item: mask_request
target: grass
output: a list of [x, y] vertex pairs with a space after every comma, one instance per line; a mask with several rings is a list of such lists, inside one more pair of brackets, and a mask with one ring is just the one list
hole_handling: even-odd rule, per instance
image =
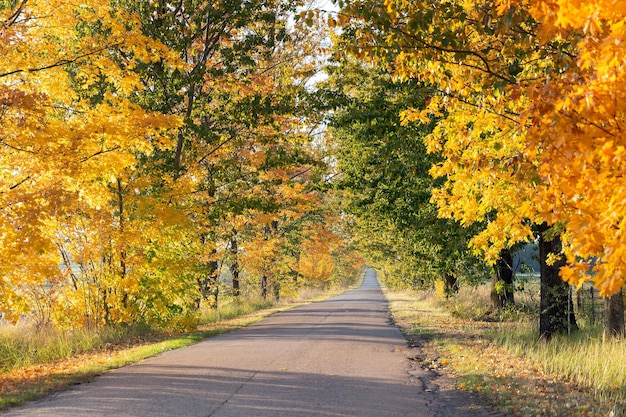
[[28, 323], [21, 323], [16, 326], [5, 324], [0, 327], [0, 410], [23, 403], [89, 380], [107, 371], [157, 355], [165, 351], [189, 346], [209, 337], [244, 327], [272, 314], [305, 304], [321, 300], [340, 293], [345, 290], [337, 289], [330, 291], [314, 291], [306, 293], [295, 299], [274, 303], [270, 301], [254, 300], [247, 302], [227, 302], [217, 310], [209, 310], [202, 313], [197, 331], [184, 334], [171, 334], [154, 332], [145, 326], [113, 327], [94, 332], [81, 329], [66, 331], [51, 328], [39, 329]]
[[[18, 328], [27, 331], [19, 337], [22, 346], [41, 346], [35, 351], [31, 348], [23, 354], [13, 366], [3, 363], [3, 371], [0, 375], [0, 409], [19, 404], [88, 380], [106, 371], [153, 356], [167, 350], [175, 349], [191, 345], [208, 336], [208, 332], [183, 335], [170, 338], [166, 335], [145, 333], [139, 335], [135, 330], [109, 329], [98, 334], [80, 331], [74, 331], [70, 334], [49, 329], [44, 332], [37, 332], [23, 325]], [[4, 359], [15, 357], [16, 344], [11, 344], [3, 333], [3, 343], [0, 347]]]
[[488, 401], [508, 415], [529, 417], [534, 416], [626, 416], [626, 344], [622, 341], [602, 341], [602, 328], [585, 326], [571, 336], [557, 336], [547, 343], [539, 341], [536, 321], [529, 312], [534, 311], [532, 295], [518, 294], [519, 302], [524, 308], [503, 313], [506, 322], [484, 321], [485, 316], [492, 320], [494, 313], [488, 311], [489, 293], [487, 288], [463, 289], [457, 298], [449, 301], [437, 300], [433, 293], [422, 293], [386, 291], [394, 318], [409, 338], [426, 352], [422, 360], [457, 377], [459, 388], [481, 392]]
[[275, 304], [270, 300], [259, 299], [242, 301], [231, 299], [223, 303], [219, 307], [219, 309], [207, 309], [203, 311], [199, 318], [199, 322], [204, 324], [220, 322], [220, 321], [233, 319], [239, 317], [261, 310], [270, 308]]
[[112, 327], [103, 329], [97, 333], [80, 328], [64, 331], [49, 327], [39, 328], [27, 322], [21, 322], [16, 326], [5, 323], [0, 328], [0, 373], [5, 373], [16, 369], [57, 360], [115, 345], [132, 345], [136, 343], [148, 334], [146, 328], [138, 326], [122, 328], [116, 328]]

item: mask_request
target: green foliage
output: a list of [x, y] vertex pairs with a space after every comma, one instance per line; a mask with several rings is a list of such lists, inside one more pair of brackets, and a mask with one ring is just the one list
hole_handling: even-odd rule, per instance
[[400, 113], [408, 107], [422, 108], [432, 91], [415, 81], [395, 81], [383, 71], [360, 64], [346, 57], [328, 69], [330, 77], [326, 88], [331, 91], [335, 108], [329, 120], [329, 129], [335, 145], [333, 152], [339, 174], [334, 186], [343, 198], [343, 209], [352, 216], [352, 231], [361, 238], [359, 247], [370, 263], [380, 269], [384, 269], [386, 279], [393, 279], [393, 285], [423, 286], [447, 273], [469, 281], [486, 279], [485, 268], [467, 249], [467, 242], [473, 231], [464, 229], [455, 221], [438, 219], [436, 207], [430, 203], [431, 191], [439, 182], [429, 175], [429, 169], [439, 158], [427, 153], [422, 138], [433, 129], [436, 120], [421, 124], [400, 125]]

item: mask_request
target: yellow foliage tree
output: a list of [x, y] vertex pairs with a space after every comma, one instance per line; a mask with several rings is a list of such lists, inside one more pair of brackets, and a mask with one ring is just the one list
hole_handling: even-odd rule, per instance
[[303, 252], [299, 260], [298, 269], [300, 273], [304, 278], [309, 280], [315, 287], [323, 287], [329, 283], [333, 275], [335, 264], [332, 254], [338, 246], [337, 237], [321, 225], [316, 226], [307, 235], [307, 239], [303, 244]]
[[488, 226], [472, 240], [472, 245], [494, 260], [500, 249], [532, 237], [530, 223], [556, 225], [565, 232], [562, 236], [568, 266], [560, 270], [564, 279], [578, 285], [592, 278], [602, 295], [611, 295], [623, 288], [626, 265], [623, 261], [623, 181], [624, 139], [622, 122], [624, 115], [622, 95], [625, 87], [624, 7], [609, 1], [578, 2], [507, 0], [493, 2], [456, 0], [434, 3], [387, 0], [383, 2], [345, 2], [344, 12], [374, 23], [378, 32], [356, 22], [355, 36], [359, 39], [355, 52], [361, 56], [384, 63], [399, 78], [417, 78], [436, 87], [428, 109], [421, 111], [409, 109], [402, 114], [403, 123], [424, 122], [431, 116], [444, 117], [427, 142], [431, 151], [441, 153], [445, 160], [431, 171], [434, 175], [446, 177], [446, 184], [434, 195], [442, 216], [455, 218], [466, 224], [487, 220]]
[[[142, 36], [135, 18], [105, 1], [91, 0], [78, 4], [61, 1], [30, 1], [0, 2], [0, 153], [0, 203], [1, 285], [0, 309], [14, 314], [29, 308], [23, 289], [49, 281], [52, 285], [67, 282], [59, 266], [64, 262], [57, 246], [80, 228], [74, 222], [74, 216], [91, 211], [110, 210], [109, 203], [115, 200], [114, 186], [136, 162], [136, 155], [169, 145], [169, 139], [161, 132], [177, 125], [177, 119], [145, 111], [130, 101], [129, 96], [141, 87], [139, 80], [128, 68], [142, 61], [162, 59], [172, 65], [177, 63], [160, 43]], [[80, 244], [82, 252], [93, 249]], [[103, 216], [95, 216], [91, 221], [98, 221]]]

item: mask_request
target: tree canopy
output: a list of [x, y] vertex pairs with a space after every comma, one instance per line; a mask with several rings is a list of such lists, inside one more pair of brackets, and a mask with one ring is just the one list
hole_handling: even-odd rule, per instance
[[[474, 1], [406, 2], [389, 0], [377, 2], [341, 2], [343, 15], [354, 18], [358, 40], [354, 50], [357, 56], [380, 63], [399, 79], [416, 79], [431, 85], [434, 91], [426, 109], [408, 107], [402, 115], [405, 123], [423, 122], [430, 116], [446, 115], [426, 140], [428, 150], [443, 155], [443, 160], [432, 168], [432, 174], [445, 179], [445, 184], [434, 195], [441, 216], [457, 219], [464, 224], [487, 221], [487, 226], [472, 239], [472, 246], [494, 261], [501, 249], [532, 237], [531, 224], [549, 224], [562, 237], [568, 265], [561, 269], [563, 278], [578, 285], [591, 278], [604, 296], [613, 294], [623, 286], [621, 188], [622, 141], [621, 126], [623, 115], [619, 97], [623, 96], [623, 9], [610, 2], [567, 3], [554, 1]], [[562, 255], [554, 254], [550, 262]]]
[[[328, 14], [329, 34], [323, 12], [297, 0], [254, 0], [245, 2], [92, 0], [76, 3], [51, 0], [0, 0], [0, 309], [10, 319], [35, 311], [42, 322], [81, 323], [88, 327], [140, 321], [171, 327], [193, 327], [199, 308], [218, 305], [221, 296], [293, 294], [306, 285], [323, 287], [342, 280], [363, 262], [354, 249], [394, 274], [399, 282], [420, 285], [438, 277], [471, 280], [486, 276], [481, 258], [493, 263], [517, 243], [537, 239], [551, 244], [555, 251], [540, 251], [567, 282], [579, 285], [591, 279], [604, 296], [616, 295], [624, 285], [625, 189], [622, 185], [626, 144], [622, 133], [624, 117], [626, 7], [606, 0], [581, 3], [550, 0], [339, 1], [340, 12]], [[320, 76], [322, 64], [327, 65], [327, 80]]]

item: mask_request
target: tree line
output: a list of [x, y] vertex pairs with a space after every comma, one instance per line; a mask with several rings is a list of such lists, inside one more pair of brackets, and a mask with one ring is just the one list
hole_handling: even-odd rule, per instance
[[95, 328], [109, 324], [142, 322], [171, 329], [194, 327], [200, 308], [216, 308], [225, 290], [229, 297], [291, 295], [304, 286], [323, 287], [352, 276], [362, 260], [342, 242], [342, 228], [321, 190], [326, 166], [323, 153], [314, 141], [321, 121], [307, 84], [316, 71], [322, 48], [323, 31], [290, 22], [300, 2], [276, 0], [206, 2], [195, 0], [91, 0], [80, 2], [28, 0], [1, 0], [0, 9], [0, 307], [6, 319], [15, 320], [22, 314], [34, 314], [40, 323]]
[[[419, 287], [440, 279], [451, 296], [462, 282], [492, 280], [495, 306], [513, 302], [512, 253], [526, 242], [538, 242], [541, 271], [540, 335], [545, 338], [576, 326], [567, 285], [592, 281], [607, 301], [607, 334], [623, 335], [624, 237], [624, 103], [624, 8], [607, 0], [569, 5], [552, 0], [444, 1], [338, 1], [339, 11], [324, 11], [296, 0], [206, 1], [196, 0], [89, 0], [76, 4], [55, 0], [0, 0], [0, 277], [0, 309], [9, 320], [34, 311], [42, 323], [94, 326], [141, 321], [164, 326], [192, 327], [202, 307], [216, 307], [223, 296], [281, 297], [308, 285], [321, 286], [350, 277], [362, 262], [357, 250], [396, 284]], [[327, 79], [319, 81], [320, 67], [327, 67]]]

